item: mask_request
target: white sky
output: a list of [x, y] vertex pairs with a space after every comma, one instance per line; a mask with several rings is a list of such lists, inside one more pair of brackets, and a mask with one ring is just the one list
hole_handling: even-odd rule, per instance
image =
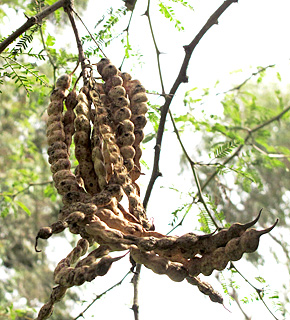
[[[183, 108], [182, 101], [184, 91], [194, 87], [203, 88], [212, 87], [217, 80], [221, 80], [220, 91], [230, 89], [234, 78], [239, 83], [256, 71], [255, 67], [276, 63], [282, 66], [279, 70], [283, 79], [289, 80], [290, 43], [289, 39], [290, 21], [289, 17], [290, 5], [289, 0], [240, 0], [238, 4], [234, 4], [220, 17], [218, 26], [213, 26], [200, 42], [193, 54], [188, 70], [189, 83], [181, 87], [173, 103], [173, 111]], [[229, 304], [229, 299], [224, 295], [225, 305], [232, 313], [228, 312], [221, 306], [212, 302], [194, 287], [186, 283], [175, 283], [165, 276], [156, 275], [143, 267], [139, 292], [140, 320], [175, 319], [188, 319], [243, 320], [243, 316], [234, 303]], [[208, 18], [222, 2], [217, 0], [197, 1], [187, 0], [196, 9], [192, 13], [180, 7], [176, 12], [185, 28], [185, 32], [177, 32], [172, 25], [158, 14], [157, 1], [151, 0], [152, 21], [159, 50], [165, 54], [161, 56], [162, 71], [166, 90], [170, 89], [177, 75], [184, 56], [183, 46], [190, 42]], [[154, 216], [157, 231], [165, 232], [169, 230], [168, 222], [170, 218], [170, 213], [182, 203], [178, 194], [169, 191], [161, 186], [183, 188], [191, 185], [191, 177], [177, 177], [180, 149], [170, 131], [164, 135], [160, 165], [164, 177], [157, 179], [148, 207], [148, 216]], [[159, 79], [156, 67], [156, 59], [146, 17], [141, 15], [146, 11], [147, 1], [139, 0], [134, 14], [130, 31], [131, 43], [134, 49], [140, 49], [145, 63], [141, 69], [137, 64], [131, 72], [130, 61], [125, 63], [123, 70], [131, 73], [134, 78], [138, 78], [148, 90], [160, 91]], [[85, 319], [101, 318], [110, 319], [133, 319], [133, 313], [131, 309], [133, 291], [129, 276], [125, 283], [106, 295], [85, 313]], [[271, 261], [271, 266], [261, 267], [258, 271], [243, 261], [235, 264], [249, 280], [260, 288], [253, 277], [261, 275], [272, 285], [271, 291], [278, 290], [283, 282], [289, 287], [289, 275], [284, 267]], [[107, 275], [99, 278], [87, 285], [87, 294], [83, 299], [90, 302], [94, 297], [121, 279], [131, 265], [126, 258], [114, 264]], [[121, 1], [91, 1], [87, 11], [83, 17], [88, 28], [93, 31], [94, 26], [107, 7], [121, 5]], [[260, 302], [244, 306], [244, 311], [255, 320], [270, 320], [274, 319]], [[117, 67], [121, 62], [123, 54], [118, 45], [104, 49], [106, 54]], [[185, 226], [175, 231], [179, 234], [191, 231], [197, 227], [193, 213], [185, 222]], [[253, 290], [236, 275], [235, 280], [241, 285], [241, 296], [250, 296]], [[144, 153], [144, 160], [151, 166], [153, 158], [152, 143]], [[259, 249], [265, 251], [272, 245], [269, 235], [263, 237]], [[222, 288], [213, 276], [203, 278], [222, 294]], [[6, 22], [10, 30], [14, 30], [21, 23], [19, 18]], [[150, 174], [149, 170], [139, 182], [144, 193]], [[76, 316], [87, 304], [72, 307], [72, 315]], [[70, 250], [62, 248], [62, 252], [56, 253], [61, 260]], [[149, 96], [152, 102], [162, 104], [162, 99]], [[239, 69], [246, 71], [233, 76], [229, 73]], [[51, 239], [52, 250], [60, 245]], [[86, 33], [79, 23], [79, 30], [82, 36]], [[72, 50], [75, 50], [74, 38], [71, 38]]]

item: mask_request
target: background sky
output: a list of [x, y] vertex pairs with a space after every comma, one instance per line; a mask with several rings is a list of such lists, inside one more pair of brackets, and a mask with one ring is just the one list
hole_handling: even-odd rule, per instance
[[[266, 66], [270, 64], [277, 64], [284, 83], [289, 83], [289, 71], [290, 43], [289, 39], [290, 21], [289, 17], [290, 7], [290, 0], [240, 0], [238, 4], [234, 4], [219, 18], [219, 24], [212, 27], [202, 39], [193, 54], [188, 68], [189, 84], [183, 84], [176, 96], [172, 105], [172, 111], [178, 113], [179, 108], [184, 108], [181, 102], [185, 91], [195, 87], [200, 89], [213, 87], [217, 80], [221, 81], [216, 91], [222, 92], [243, 81], [259, 66]], [[175, 283], [166, 276], [157, 275], [143, 266], [139, 290], [140, 320], [175, 319], [218, 319], [240, 320], [244, 318], [235, 303], [231, 303], [228, 297], [224, 295], [226, 310], [222, 306], [212, 302], [187, 282]], [[197, 1], [188, 0], [195, 10], [191, 13], [180, 6], [176, 8], [176, 14], [185, 28], [185, 32], [176, 32], [173, 24], [167, 21], [159, 14], [157, 6], [158, 1], [151, 1], [151, 18], [159, 50], [163, 53], [161, 57], [161, 65], [166, 92], [170, 89], [179, 71], [184, 55], [183, 45], [189, 44], [208, 18], [224, 2], [215, 0]], [[169, 124], [163, 140], [160, 167], [163, 176], [156, 181], [148, 206], [148, 216], [154, 218], [157, 231], [165, 233], [169, 231], [170, 213], [181, 204], [180, 194], [167, 189], [172, 186], [184, 190], [192, 185], [192, 178], [178, 177], [180, 149], [172, 133], [172, 129]], [[130, 41], [134, 50], [139, 50], [143, 54], [141, 66], [136, 63], [132, 71], [131, 61], [125, 62], [123, 70], [131, 73], [134, 78], [138, 78], [149, 91], [161, 91], [158, 77], [155, 52], [149, 30], [147, 18], [141, 15], [146, 11], [147, 1], [139, 0], [134, 13], [130, 30]], [[122, 285], [106, 295], [85, 313], [85, 319], [99, 318], [112, 319], [133, 319], [132, 304], [133, 288], [130, 275]], [[278, 290], [283, 283], [289, 285], [289, 276], [286, 269], [272, 260], [265, 266], [258, 269], [244, 261], [237, 262], [236, 266], [249, 280], [260, 288], [254, 277], [263, 276], [271, 286], [271, 291]], [[130, 267], [129, 259], [125, 258], [113, 264], [112, 268], [106, 276], [98, 278], [87, 286], [85, 300], [89, 303], [95, 296], [120, 280]], [[114, 0], [100, 1], [91, 0], [86, 12], [82, 16], [88, 28], [93, 31], [96, 23], [110, 6], [118, 6], [123, 2]], [[269, 320], [273, 318], [260, 301], [244, 306], [245, 311], [255, 319]], [[60, 247], [58, 240], [51, 238], [48, 253], [53, 251], [52, 267], [70, 251], [70, 246], [65, 243]], [[106, 54], [116, 66], [120, 65], [124, 53], [119, 45], [115, 44], [104, 49]], [[182, 234], [198, 228], [196, 216], [193, 211], [185, 221], [185, 225], [176, 230], [175, 234]], [[72, 32], [67, 31], [57, 37], [62, 45], [66, 40], [72, 51], [77, 52]], [[270, 241], [270, 237], [266, 235], [261, 239], [259, 251], [267, 253], [270, 248], [276, 249]], [[237, 276], [235, 278], [241, 287], [241, 296], [250, 296], [254, 290]], [[153, 143], [147, 145], [143, 158], [150, 168], [153, 160]], [[212, 95], [206, 106], [214, 112], [219, 112], [218, 97]], [[14, 30], [22, 23], [19, 18], [11, 16], [7, 23], [8, 30]], [[145, 175], [138, 180], [144, 194], [151, 173], [144, 168]], [[222, 287], [216, 280], [214, 275], [202, 278], [207, 281], [219, 292], [223, 293]], [[78, 306], [72, 306], [72, 315], [76, 316], [88, 304], [80, 302]], [[161, 104], [163, 99], [149, 94], [150, 102]], [[196, 141], [184, 140], [188, 148], [198, 143], [198, 135]], [[85, 30], [78, 22], [79, 31], [82, 36], [87, 34]], [[231, 73], [240, 69], [244, 72]], [[229, 271], [223, 271], [226, 278]], [[148, 125], [147, 132], [151, 130]]]

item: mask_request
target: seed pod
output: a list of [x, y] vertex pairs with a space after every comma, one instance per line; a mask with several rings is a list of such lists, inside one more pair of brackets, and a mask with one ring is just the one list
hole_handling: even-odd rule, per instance
[[50, 145], [56, 142], [60, 141], [64, 141], [65, 139], [65, 135], [63, 130], [56, 130], [58, 131], [54, 131], [50, 136], [49, 135], [47, 140], [49, 145]]
[[135, 95], [139, 93], [144, 93], [146, 92], [145, 88], [141, 85], [140, 81], [136, 80], [132, 80], [134, 81], [130, 81], [130, 85], [128, 91], [128, 95], [130, 99]]
[[228, 261], [227, 256], [225, 252], [225, 248], [223, 247], [219, 247], [221, 248], [217, 248], [212, 254], [211, 252], [211, 257], [214, 268], [215, 269], [220, 271], [225, 269], [228, 263]]
[[240, 260], [244, 252], [243, 251], [240, 244], [240, 238], [234, 238], [228, 242], [225, 248], [225, 253], [228, 259], [229, 260], [233, 261], [237, 261]]
[[52, 314], [54, 306], [52, 302], [51, 301], [47, 303], [42, 306], [39, 312], [36, 320], [44, 320], [49, 318]]
[[118, 70], [115, 66], [111, 64], [107, 64], [107, 65], [103, 67], [101, 71], [99, 71], [99, 72], [104, 80], [110, 79], [109, 78], [114, 76], [117, 75], [118, 71]]
[[190, 275], [191, 276], [186, 277], [186, 279], [190, 284], [195, 285], [198, 287], [199, 291], [201, 291], [203, 294], [208, 295], [211, 300], [211, 301], [223, 304], [223, 299], [221, 295], [216, 291], [213, 289], [211, 285], [206, 282], [201, 281], [198, 277], [194, 277]]
[[48, 115], [50, 116], [54, 116], [59, 114], [63, 112], [63, 100], [53, 100], [49, 105], [47, 111]]
[[120, 98], [118, 97], [124, 96], [126, 95], [126, 91], [124, 87], [120, 85], [112, 87], [108, 93], [108, 97], [114, 101], [114, 100]]
[[49, 156], [53, 155], [53, 153], [60, 149], [62, 150], [66, 150], [66, 144], [62, 141], [57, 141], [53, 143], [48, 147], [48, 148], [47, 152]]
[[110, 60], [106, 58], [102, 58], [97, 64], [97, 69], [100, 75], [101, 74], [102, 74], [103, 69], [105, 66], [110, 64]]
[[56, 161], [54, 161], [51, 167], [51, 171], [53, 174], [57, 172], [57, 171], [64, 170], [70, 170], [71, 166], [71, 164], [70, 160], [64, 157], [65, 158], [61, 158]]
[[63, 120], [63, 115], [60, 113], [56, 113], [58, 114], [53, 114], [48, 117], [47, 123], [47, 127], [51, 125], [54, 122], [62, 122]]
[[170, 262], [167, 270], [166, 275], [172, 280], [176, 282], [180, 282], [184, 280], [188, 275], [188, 272], [184, 266], [180, 263], [174, 262]]
[[128, 132], [124, 133], [118, 137], [117, 142], [118, 146], [120, 146], [120, 147], [133, 145], [133, 144], [135, 140], [135, 136], [133, 132]]
[[141, 93], [138, 93], [133, 96], [132, 97], [130, 101], [131, 101], [131, 103], [133, 106], [138, 103], [147, 102], [148, 100], [148, 99], [145, 93], [143, 92], [139, 92]]
[[125, 120], [130, 119], [131, 115], [131, 112], [129, 108], [127, 107], [122, 107], [120, 108], [119, 108], [115, 111], [114, 116], [114, 121], [117, 123], [121, 122]]
[[46, 131], [46, 135], [48, 136], [52, 135], [55, 131], [63, 130], [63, 124], [60, 122], [55, 122], [51, 123], [47, 128]]
[[79, 114], [74, 121], [74, 125], [76, 130], [79, 131], [83, 131], [87, 134], [89, 134], [91, 130], [90, 123], [89, 119], [83, 114]]
[[121, 122], [120, 122], [116, 129], [116, 135], [119, 136], [128, 132], [133, 132], [134, 130], [134, 124], [129, 120], [125, 120]]
[[230, 226], [227, 233], [228, 239], [232, 239], [232, 238], [241, 236], [246, 230], [254, 225], [259, 219], [261, 215], [262, 209], [259, 212], [258, 216], [251, 222], [244, 224], [236, 223]]
[[50, 164], [54, 164], [55, 163], [59, 160], [64, 160], [66, 161], [68, 157], [67, 150], [59, 149], [56, 150], [56, 151], [49, 156], [48, 161]]
[[275, 227], [278, 222], [278, 218], [272, 227], [259, 231], [252, 229], [247, 230], [241, 237], [240, 240], [240, 246], [242, 251], [248, 253], [250, 253], [256, 251], [258, 247], [259, 243], [260, 236], [264, 234], [268, 233]]
[[146, 102], [140, 102], [142, 103], [137, 103], [133, 105], [130, 106], [130, 108], [133, 114], [137, 114], [139, 115], [144, 114], [148, 111], [148, 107]]
[[53, 179], [56, 184], [58, 184], [62, 181], [68, 179], [75, 180], [75, 175], [69, 170], [62, 170], [57, 172], [53, 175]]
[[65, 74], [61, 76], [57, 79], [56, 84], [56, 88], [63, 89], [61, 90], [66, 90], [70, 88], [72, 78], [71, 75]]
[[113, 104], [116, 106], [121, 108], [122, 107], [128, 107], [130, 105], [130, 101], [125, 97], [124, 96], [120, 96], [112, 100]]
[[137, 129], [143, 129], [145, 126], [147, 122], [147, 120], [145, 116], [141, 114], [142, 115], [137, 115], [132, 117], [131, 120], [134, 124], [134, 125], [136, 128]]
[[66, 179], [68, 180], [63, 180], [58, 184], [56, 186], [57, 190], [60, 195], [63, 195], [67, 193], [68, 192], [72, 192], [77, 191], [75, 192], [82, 191], [82, 189], [79, 185], [76, 180]]

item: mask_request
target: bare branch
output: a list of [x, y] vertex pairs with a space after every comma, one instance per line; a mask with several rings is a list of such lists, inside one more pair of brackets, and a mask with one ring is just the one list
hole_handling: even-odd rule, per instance
[[134, 288], [134, 295], [132, 309], [134, 313], [134, 318], [135, 320], [139, 320], [139, 308], [138, 295], [139, 283], [141, 268], [141, 264], [137, 264], [136, 266], [135, 273], [132, 279], [132, 281]]
[[68, 0], [60, 0], [48, 7], [35, 16], [31, 17], [19, 28], [3, 41], [0, 44], [0, 53], [2, 52], [15, 40], [24, 32], [31, 28], [33, 25], [38, 24], [45, 18], [52, 13], [60, 8], [65, 6], [68, 2], [72, 2]]
[[[180, 84], [188, 82], [188, 79], [186, 73], [190, 58], [195, 48], [201, 39], [210, 28], [214, 25], [218, 23], [218, 19], [227, 8], [232, 4], [238, 2], [238, 0], [226, 0], [212, 15], [189, 45], [184, 46], [185, 52], [185, 56], [181, 67], [178, 75], [170, 91], [168, 96], [166, 96], [164, 105], [162, 107], [160, 120], [157, 135], [155, 148], [153, 168], [151, 176], [146, 192], [144, 199], [144, 206], [146, 207], [150, 197], [153, 186], [157, 177], [161, 175], [159, 168], [159, 162], [160, 156], [161, 146], [165, 125], [166, 118], [172, 99], [178, 88]], [[149, 10], [147, 8], [147, 14], [149, 14]]]

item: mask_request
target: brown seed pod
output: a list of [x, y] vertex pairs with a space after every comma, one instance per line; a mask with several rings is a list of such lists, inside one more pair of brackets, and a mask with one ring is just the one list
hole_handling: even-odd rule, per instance
[[145, 126], [147, 122], [147, 121], [146, 117], [142, 114], [134, 116], [131, 119], [131, 120], [133, 123], [136, 129], [143, 129]]
[[48, 159], [48, 162], [53, 165], [55, 163], [59, 160], [69, 160], [67, 159], [68, 157], [67, 150], [59, 149], [56, 150], [50, 155]]
[[110, 60], [106, 58], [102, 58], [97, 64], [97, 69], [100, 75], [101, 73], [102, 75], [102, 71], [105, 66], [110, 64]]
[[229, 260], [233, 261], [237, 261], [240, 260], [244, 252], [243, 251], [240, 244], [240, 238], [232, 238], [227, 244], [225, 248], [225, 253], [228, 259]]
[[128, 146], [133, 145], [133, 144], [135, 140], [135, 136], [133, 132], [127, 132], [125, 133], [124, 133], [117, 138], [117, 143], [119, 147]]
[[132, 97], [130, 101], [131, 101], [132, 106], [133, 106], [138, 103], [147, 102], [148, 100], [148, 99], [145, 93], [143, 92], [139, 92], [141, 93], [138, 93], [133, 96]]
[[49, 105], [47, 111], [48, 115], [50, 116], [54, 116], [63, 112], [63, 100], [53, 100]]
[[128, 132], [133, 132], [134, 130], [134, 124], [129, 120], [125, 120], [121, 122], [120, 122], [118, 126], [116, 128], [116, 135], [119, 136]]
[[108, 93], [108, 97], [114, 101], [114, 100], [120, 98], [118, 97], [124, 96], [126, 95], [126, 91], [124, 87], [120, 85], [116, 86], [113, 86]]
[[62, 122], [63, 120], [63, 115], [60, 113], [55, 113], [57, 114], [53, 114], [48, 117], [47, 123], [47, 127], [51, 125], [54, 122]]
[[137, 115], [146, 114], [148, 110], [148, 106], [146, 102], [142, 102], [140, 103], [135, 103], [135, 104], [130, 106], [130, 108], [133, 114], [139, 114]]
[[118, 71], [118, 70], [115, 66], [111, 64], [108, 64], [104, 66], [100, 72], [99, 70], [99, 72], [104, 80], [106, 81], [108, 79], [116, 75], [117, 75]]
[[240, 246], [242, 251], [248, 253], [250, 253], [256, 251], [258, 247], [259, 243], [260, 236], [264, 234], [268, 233], [277, 225], [278, 221], [278, 219], [277, 219], [273, 226], [270, 227], [266, 229], [259, 231], [254, 229], [250, 229], [248, 230], [244, 233], [243, 234], [240, 239]]
[[47, 137], [51, 135], [56, 131], [63, 130], [64, 127], [63, 126], [62, 122], [54, 122], [52, 123], [47, 127], [46, 132]]
[[64, 90], [70, 89], [69, 88], [71, 84], [72, 79], [71, 75], [65, 74], [61, 76], [57, 79], [56, 84], [56, 88], [59, 89], [57, 88]]
[[63, 141], [64, 143], [65, 138], [65, 134], [63, 130], [56, 130], [58, 131], [54, 131], [50, 136], [49, 135], [47, 140], [49, 145], [50, 145], [54, 143], [59, 141]]
[[64, 170], [70, 170], [71, 167], [71, 163], [69, 159], [65, 158], [61, 158], [54, 162], [53, 163], [51, 167], [51, 171], [53, 174], [57, 172], [57, 171]]

